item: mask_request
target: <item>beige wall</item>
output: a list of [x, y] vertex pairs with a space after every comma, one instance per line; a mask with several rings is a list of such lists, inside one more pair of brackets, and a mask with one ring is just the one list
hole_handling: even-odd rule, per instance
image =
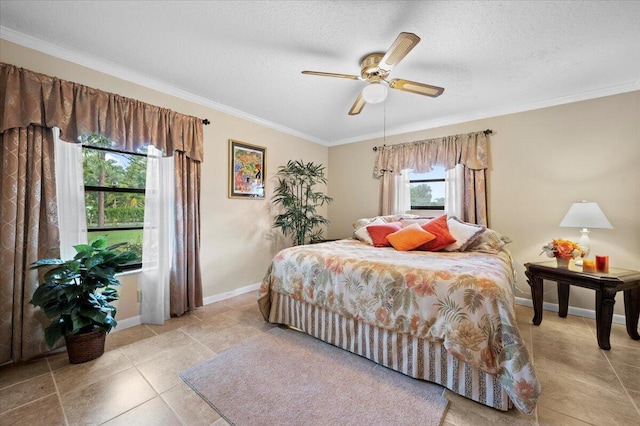
[[[542, 246], [552, 239], [562, 237], [578, 241], [579, 229], [557, 227], [572, 202], [586, 200], [598, 202], [613, 226], [613, 230], [591, 230], [592, 254], [609, 254], [611, 266], [640, 270], [640, 91], [421, 131], [387, 138], [386, 143], [392, 144], [488, 129], [495, 131], [490, 140], [490, 168], [488, 173], [489, 217], [491, 227], [510, 237], [514, 241], [509, 246], [517, 266], [517, 296], [531, 299], [524, 271], [523, 263], [548, 260], [538, 255]], [[330, 181], [328, 194], [335, 199], [328, 212], [332, 223], [329, 236], [333, 238], [351, 236], [351, 225], [357, 218], [374, 216], [379, 213], [379, 181], [372, 176], [375, 154], [371, 148], [384, 143], [378, 139], [329, 148]], [[571, 287], [570, 306], [594, 310], [594, 291]], [[545, 302], [557, 303], [555, 284], [546, 282], [545, 287]], [[615, 310], [617, 314], [624, 314], [622, 294], [618, 294]]]
[[[284, 240], [275, 238], [271, 225], [272, 220], [268, 202], [274, 186], [273, 174], [290, 159], [300, 159], [324, 164], [328, 163], [328, 148], [203, 106], [168, 95], [5, 41], [0, 39], [0, 60], [7, 63], [174, 110], [181, 113], [209, 119], [212, 124], [204, 127], [204, 158], [202, 170], [201, 217], [201, 260], [204, 297], [212, 297], [260, 282], [263, 277], [274, 254], [286, 245]], [[228, 151], [228, 139], [234, 139], [266, 147], [267, 191], [266, 200], [229, 199], [227, 195]], [[122, 298], [119, 302], [118, 321], [138, 315], [136, 296], [137, 277], [133, 274], [122, 277]]]

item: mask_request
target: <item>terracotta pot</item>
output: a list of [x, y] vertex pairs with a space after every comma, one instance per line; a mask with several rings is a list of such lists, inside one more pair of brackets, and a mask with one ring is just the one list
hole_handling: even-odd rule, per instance
[[70, 363], [75, 364], [91, 361], [101, 356], [104, 352], [106, 333], [103, 329], [90, 332], [71, 336], [64, 336], [68, 355]]
[[556, 257], [557, 265], [558, 268], [561, 268], [568, 269], [570, 260], [572, 260], [568, 258]]

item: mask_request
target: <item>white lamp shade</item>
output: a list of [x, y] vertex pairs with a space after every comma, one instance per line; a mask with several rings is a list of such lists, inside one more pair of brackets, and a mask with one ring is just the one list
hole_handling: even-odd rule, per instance
[[606, 217], [596, 202], [591, 202], [584, 201], [573, 203], [559, 225], [561, 227], [589, 228], [614, 229]]
[[370, 104], [374, 104], [382, 102], [386, 99], [387, 93], [387, 87], [379, 82], [369, 83], [362, 91], [362, 94], [364, 101]]

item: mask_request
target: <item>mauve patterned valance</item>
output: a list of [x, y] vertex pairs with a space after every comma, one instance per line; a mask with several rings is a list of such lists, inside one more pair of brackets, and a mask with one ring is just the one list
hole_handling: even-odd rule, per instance
[[484, 132], [471, 133], [386, 146], [377, 147], [377, 155], [374, 166], [374, 177], [383, 177], [383, 171], [391, 171], [395, 174], [399, 174], [404, 169], [411, 169], [419, 173], [431, 171], [433, 166], [444, 166], [446, 170], [453, 168], [458, 164], [462, 164], [467, 168], [473, 170], [482, 170], [488, 168], [487, 137]]
[[64, 140], [77, 141], [78, 136], [96, 132], [108, 138], [116, 143], [116, 148], [132, 152], [144, 144], [150, 143], [170, 156], [175, 151], [182, 151], [192, 160], [203, 162], [203, 131], [201, 119], [189, 116], [110, 93], [27, 70], [0, 62], [0, 134], [11, 128], [25, 128], [32, 124], [47, 127], [60, 127]]

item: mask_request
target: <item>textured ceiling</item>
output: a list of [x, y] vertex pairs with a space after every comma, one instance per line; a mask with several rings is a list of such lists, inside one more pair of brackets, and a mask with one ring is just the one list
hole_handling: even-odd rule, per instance
[[[508, 1], [411, 1], [240, 1], [144, 1], [0, 1], [0, 37], [157, 89], [165, 91], [329, 146], [380, 136], [426, 128], [640, 89], [640, 1]], [[360, 81], [301, 75], [302, 69], [359, 75], [359, 59], [371, 52], [386, 51], [401, 31], [416, 33], [422, 40], [392, 72], [390, 77], [408, 79], [444, 87], [446, 92], [436, 99], [393, 90], [383, 104], [367, 105], [359, 116], [346, 114], [365, 83]]]

